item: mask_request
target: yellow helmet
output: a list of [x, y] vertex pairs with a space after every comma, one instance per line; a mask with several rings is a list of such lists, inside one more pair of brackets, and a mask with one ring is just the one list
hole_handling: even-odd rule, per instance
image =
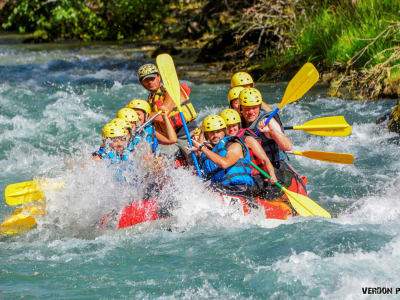
[[138, 117], [137, 112], [130, 108], [123, 108], [119, 110], [116, 117], [119, 118], [127, 120], [129, 122], [136, 122], [138, 121]]
[[202, 123], [202, 128], [204, 132], [207, 132], [214, 131], [226, 128], [226, 124], [224, 120], [221, 116], [217, 115], [210, 115], [205, 118]]
[[260, 92], [260, 91], [255, 88], [244, 88], [240, 93], [239, 97], [239, 101], [241, 106], [252, 106], [261, 105], [262, 103], [262, 96]]
[[236, 86], [236, 87], [231, 88], [228, 93], [228, 99], [229, 105], [231, 101], [236, 99], [238, 98], [240, 93], [244, 88], [240, 86]]
[[112, 120], [111, 119], [110, 124], [115, 124], [124, 128], [132, 128], [132, 127], [131, 123], [127, 120], [122, 118], [116, 118]]
[[148, 77], [153, 77], [157, 76], [158, 73], [159, 75], [159, 71], [156, 65], [152, 64], [144, 64], [146, 65], [142, 65], [138, 70], [138, 71], [137, 75], [140, 82]]
[[128, 108], [134, 109], [138, 109], [142, 110], [147, 114], [148, 114], [152, 111], [151, 110], [149, 103], [145, 100], [139, 99], [134, 99], [128, 104]]
[[123, 137], [128, 135], [128, 131], [123, 127], [115, 123], [107, 123], [103, 128], [102, 133], [102, 137], [105, 138]]
[[232, 125], [236, 124], [241, 123], [241, 119], [239, 114], [236, 110], [232, 109], [224, 109], [220, 114], [220, 115], [224, 120], [227, 126], [228, 125]]
[[249, 74], [245, 72], [237, 72], [232, 76], [231, 83], [231, 87], [241, 86], [250, 84], [254, 84], [254, 82], [250, 74]]

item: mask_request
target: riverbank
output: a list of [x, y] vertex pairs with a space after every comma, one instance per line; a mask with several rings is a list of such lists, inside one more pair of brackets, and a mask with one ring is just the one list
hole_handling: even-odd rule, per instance
[[400, 71], [400, 14], [400, 3], [387, 0], [348, 0], [344, 1], [324, 0], [309, 1], [305, 0], [261, 0], [257, 1], [229, 0], [223, 2], [207, 0], [176, 0], [172, 1], [152, 0], [144, 2], [137, 0], [121, 1], [116, 4], [106, 0], [81, 2], [72, 0], [62, 1], [24, 1], [19, 2], [5, 1], [0, 5], [0, 18], [3, 28], [31, 34], [23, 42], [38, 43], [76, 39], [87, 41], [112, 41], [124, 44], [132, 44], [136, 47], [147, 43], [154, 54], [153, 48], [158, 47], [183, 61], [187, 58], [192, 69], [181, 67], [182, 71], [191, 79], [204, 76], [208, 82], [224, 80], [233, 73], [240, 70], [249, 72], [257, 82], [286, 81], [306, 62], [311, 61], [322, 74], [322, 80], [330, 86], [329, 95], [334, 97], [370, 100], [399, 97]]

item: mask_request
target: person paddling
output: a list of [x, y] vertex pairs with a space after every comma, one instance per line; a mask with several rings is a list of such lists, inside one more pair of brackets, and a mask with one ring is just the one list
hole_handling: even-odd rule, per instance
[[[168, 120], [174, 128], [178, 138], [174, 145], [160, 145], [159, 149], [161, 153], [178, 156], [180, 151], [184, 156], [187, 161], [192, 161], [186, 148], [187, 139], [181, 118], [174, 102], [163, 86], [161, 80], [160, 74], [156, 65], [152, 64], [145, 64], [140, 67], [138, 71], [138, 79], [143, 87], [150, 92], [148, 99], [151, 109], [150, 117], [154, 116], [161, 108], [162, 106], [166, 109], [168, 116]], [[189, 98], [190, 90], [188, 86], [184, 84], [180, 85], [182, 111], [185, 117], [190, 134], [193, 135], [193, 131], [198, 127], [196, 122], [197, 114]], [[162, 116], [159, 116], [154, 119], [155, 129], [165, 135], [167, 134], [166, 123], [167, 123]]]
[[[239, 94], [239, 100], [243, 119], [242, 126], [254, 132], [260, 131], [257, 136], [261, 138], [261, 145], [272, 164], [277, 178], [285, 187], [289, 187], [292, 183], [292, 179], [294, 179], [301, 184], [301, 179], [287, 163], [287, 154], [283, 151], [290, 151], [292, 148], [291, 140], [284, 134], [282, 124], [277, 113], [266, 126], [264, 123], [271, 113], [261, 108], [262, 98], [261, 94], [256, 88], [246, 88]], [[280, 189], [274, 186], [271, 188], [275, 189], [277, 195], [281, 194]]]
[[200, 158], [200, 164], [206, 178], [210, 179], [214, 188], [220, 192], [229, 192], [247, 196], [251, 195], [254, 182], [251, 175], [249, 150], [243, 141], [238, 137], [226, 136], [226, 125], [224, 119], [217, 115], [210, 115], [203, 120], [202, 128], [206, 138], [211, 146], [210, 148], [193, 140], [193, 147], [186, 147], [191, 151], [195, 151]]
[[255, 196], [259, 196], [264, 199], [271, 199], [271, 188], [272, 184], [278, 181], [275, 174], [274, 168], [261, 145], [261, 140], [254, 132], [247, 128], [241, 128], [241, 118], [238, 112], [232, 109], [225, 109], [219, 114], [225, 121], [227, 128], [227, 135], [232, 136], [236, 136], [240, 138], [244, 141], [250, 152], [250, 160], [269, 174], [271, 178], [270, 180], [266, 179], [260, 172], [255, 169], [252, 169], [252, 176], [255, 183], [254, 192]]

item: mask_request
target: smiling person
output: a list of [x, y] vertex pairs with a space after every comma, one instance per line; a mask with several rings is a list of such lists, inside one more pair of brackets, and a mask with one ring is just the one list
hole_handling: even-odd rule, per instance
[[[292, 148], [291, 140], [283, 133], [283, 126], [277, 113], [266, 126], [264, 123], [271, 113], [261, 108], [262, 98], [261, 94], [256, 88], [246, 88], [239, 94], [239, 100], [243, 119], [242, 126], [254, 132], [259, 131], [258, 137], [261, 138], [261, 145], [272, 164], [278, 181], [286, 187], [288, 187], [292, 184], [292, 180], [294, 177], [296, 181], [300, 180], [298, 176], [286, 162], [287, 156], [284, 151], [290, 151]], [[273, 187], [277, 195], [281, 193], [280, 189], [274, 186]]]
[[230, 136], [236, 136], [240, 138], [244, 141], [250, 152], [250, 161], [265, 171], [271, 176], [270, 180], [263, 177], [256, 169], [252, 168], [252, 176], [255, 183], [254, 191], [255, 195], [268, 200], [271, 197], [270, 192], [273, 183], [278, 181], [275, 174], [274, 168], [261, 145], [261, 140], [254, 132], [247, 128], [241, 128], [241, 118], [237, 111], [230, 109], [225, 109], [219, 114], [225, 121], [227, 128], [227, 134]]
[[238, 137], [226, 136], [226, 125], [224, 119], [217, 115], [210, 115], [203, 120], [202, 127], [205, 137], [211, 145], [210, 148], [193, 140], [193, 147], [187, 149], [195, 152], [200, 158], [200, 164], [206, 178], [210, 179], [214, 188], [218, 191], [222, 192], [226, 191], [243, 195], [248, 196], [252, 194], [252, 187], [254, 183], [251, 175], [249, 150], [243, 141]]
[[[163, 86], [160, 74], [156, 65], [152, 64], [145, 64], [140, 67], [138, 71], [138, 79], [143, 87], [150, 92], [148, 99], [151, 110], [150, 117], [154, 116], [162, 107], [165, 109], [168, 116], [168, 122], [170, 122], [177, 135], [177, 142], [172, 145], [160, 145], [159, 149], [161, 153], [178, 156], [180, 150], [187, 161], [191, 161], [190, 152], [186, 149], [187, 139], [183, 126], [183, 122], [173, 100]], [[189, 95], [191, 91], [186, 84], [181, 84], [180, 87], [181, 97], [180, 101], [182, 110], [191, 136], [193, 135], [193, 131], [198, 127], [196, 121], [197, 114], [189, 98]], [[167, 134], [166, 120], [162, 116], [158, 116], [154, 120], [155, 129], [165, 135]]]

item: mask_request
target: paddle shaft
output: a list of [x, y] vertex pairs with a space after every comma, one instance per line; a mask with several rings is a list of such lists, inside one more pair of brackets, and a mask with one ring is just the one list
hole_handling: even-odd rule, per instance
[[[184, 116], [179, 106], [180, 116], [183, 122], [183, 126], [186, 134], [189, 145], [191, 148], [193, 147], [191, 138]], [[198, 162], [194, 152], [191, 152], [191, 153], [196, 170], [199, 177], [202, 178], [202, 176]]]
[[[264, 171], [252, 162], [250, 162], [251, 166], [257, 170], [268, 179], [271, 179], [271, 177]], [[282, 189], [284, 187], [278, 182], [273, 183], [278, 186], [278, 187]]]
[[143, 124], [137, 128], [139, 129], [136, 130], [136, 132], [140, 132], [141, 131], [149, 124], [157, 117], [159, 116], [160, 112], [157, 112], [157, 113]]
[[[269, 116], [266, 121], [265, 120], [264, 126], [268, 124], [273, 117], [278, 113], [279, 109], [278, 106]], [[257, 135], [259, 134], [259, 130], [257, 129], [255, 133]]]
[[332, 129], [344, 129], [350, 126], [346, 125], [312, 125], [308, 126], [306, 125], [302, 125], [300, 126], [285, 126], [284, 129], [287, 130], [311, 130], [316, 129], [314, 130]]

